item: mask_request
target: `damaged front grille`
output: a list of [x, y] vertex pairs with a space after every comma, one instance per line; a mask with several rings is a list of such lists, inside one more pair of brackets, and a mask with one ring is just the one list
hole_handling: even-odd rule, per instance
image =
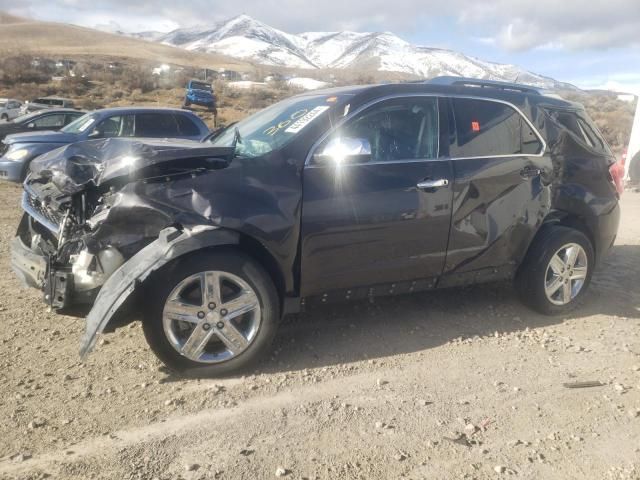
[[25, 189], [22, 200], [22, 207], [32, 218], [45, 227], [57, 236], [63, 219], [62, 215], [52, 211], [45, 206], [39, 199], [37, 196]]

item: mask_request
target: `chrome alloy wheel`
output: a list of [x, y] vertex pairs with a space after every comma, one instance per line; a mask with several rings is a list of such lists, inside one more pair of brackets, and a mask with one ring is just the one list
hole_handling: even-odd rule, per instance
[[587, 277], [588, 271], [588, 258], [584, 249], [579, 244], [571, 243], [560, 248], [552, 257], [547, 268], [545, 278], [545, 292], [548, 300], [555, 305], [563, 306], [569, 303], [579, 294], [583, 287]]
[[230, 273], [217, 271], [206, 271], [191, 276], [181, 281], [168, 296], [163, 311], [163, 326], [166, 337], [173, 348], [186, 358], [199, 363], [217, 363], [229, 360], [240, 354], [250, 346], [258, 332], [261, 320], [261, 312], [260, 303], [254, 290], [248, 283], [239, 277]]

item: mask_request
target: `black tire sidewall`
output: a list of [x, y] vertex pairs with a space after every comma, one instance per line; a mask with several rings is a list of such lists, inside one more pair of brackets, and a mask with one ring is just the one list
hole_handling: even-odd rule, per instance
[[[268, 352], [277, 330], [280, 318], [278, 294], [270, 277], [260, 265], [248, 256], [237, 250], [224, 248], [218, 250], [196, 253], [175, 261], [170, 265], [155, 273], [145, 291], [146, 296], [155, 300], [146, 309], [143, 322], [143, 328], [148, 344], [161, 361], [170, 369], [186, 376], [201, 377], [221, 376], [236, 373], [252, 365]], [[192, 275], [207, 270], [217, 270], [231, 273], [243, 279], [253, 288], [259, 299], [262, 317], [258, 331], [251, 345], [243, 352], [230, 360], [216, 364], [205, 364], [192, 361], [179, 354], [171, 345], [164, 332], [162, 314], [166, 299], [179, 282]]]
[[[548, 315], [560, 315], [571, 311], [576, 308], [589, 288], [595, 264], [595, 256], [592, 244], [585, 234], [575, 229], [558, 225], [543, 226], [528, 252], [527, 256], [516, 276], [516, 287], [522, 301], [530, 307], [539, 312]], [[546, 297], [545, 286], [546, 274], [551, 258], [564, 246], [571, 243], [579, 244], [585, 251], [588, 263], [587, 274], [584, 285], [576, 297], [566, 305], [555, 305]]]

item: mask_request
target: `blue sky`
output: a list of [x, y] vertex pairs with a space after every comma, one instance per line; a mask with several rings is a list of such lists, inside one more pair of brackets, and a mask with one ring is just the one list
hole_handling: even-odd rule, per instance
[[122, 0], [0, 0], [0, 10], [37, 19], [73, 23], [86, 26], [129, 31], [161, 30], [166, 31], [183, 26], [212, 23], [245, 13], [276, 28], [292, 33], [307, 31], [332, 31], [346, 29], [361, 31], [390, 31], [413, 43], [429, 46], [448, 48], [489, 61], [517, 64], [532, 71], [587, 88], [609, 88], [640, 93], [640, 0], [538, 0], [534, 2], [526, 0], [362, 0], [326, 0], [319, 2], [292, 0], [245, 0], [241, 2], [221, 2], [209, 0], [147, 0], [140, 2]]

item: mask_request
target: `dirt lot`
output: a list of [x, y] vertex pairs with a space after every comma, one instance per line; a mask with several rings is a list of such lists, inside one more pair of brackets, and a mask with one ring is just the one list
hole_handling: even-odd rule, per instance
[[[586, 304], [569, 318], [547, 318], [521, 307], [509, 285], [489, 285], [315, 310], [283, 325], [272, 356], [254, 376], [221, 380], [184, 380], [170, 376], [147, 349], [139, 323], [105, 336], [86, 364], [77, 355], [83, 320], [46, 313], [37, 292], [22, 289], [9, 271], [8, 244], [19, 217], [18, 186], [0, 186], [0, 392], [0, 478], [143, 479], [203, 479], [324, 478], [339, 479], [561, 478], [600, 479], [640, 478], [640, 221], [640, 194], [626, 192], [623, 202], [623, 220], [618, 243], [596, 278]], [[602, 387], [565, 389], [563, 382], [601, 381]]]

